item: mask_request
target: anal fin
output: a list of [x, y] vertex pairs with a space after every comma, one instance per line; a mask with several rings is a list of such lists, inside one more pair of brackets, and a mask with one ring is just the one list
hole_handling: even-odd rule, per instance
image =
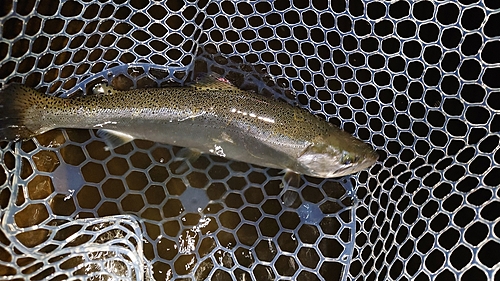
[[134, 137], [128, 134], [121, 132], [113, 130], [105, 129], [99, 129], [97, 132], [97, 136], [98, 136], [104, 139], [107, 145], [106, 150], [114, 149], [118, 147], [134, 140]]
[[282, 200], [282, 202], [285, 206], [290, 207], [295, 204], [297, 200], [301, 201], [298, 197], [298, 193], [295, 191], [292, 190], [294, 189], [299, 189], [300, 187], [300, 174], [294, 172], [290, 170], [285, 170], [285, 174], [281, 185], [282, 189], [280, 196]]

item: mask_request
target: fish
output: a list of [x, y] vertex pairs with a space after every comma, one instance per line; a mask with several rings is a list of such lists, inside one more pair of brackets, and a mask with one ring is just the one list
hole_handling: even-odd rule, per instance
[[63, 98], [46, 95], [21, 84], [8, 84], [0, 94], [0, 140], [11, 141], [26, 140], [50, 130], [58, 128], [98, 129], [97, 134], [105, 138], [111, 149], [134, 139], [141, 139], [184, 147], [194, 152], [211, 154], [264, 167], [280, 169], [288, 172], [320, 178], [332, 178], [353, 174], [370, 167], [378, 160], [378, 155], [371, 146], [334, 125], [312, 114], [306, 110], [276, 99], [240, 89], [220, 79], [209, 77], [191, 85], [161, 88], [136, 89], [121, 91], [104, 84], [97, 84], [94, 89], [95, 94], [72, 98]]

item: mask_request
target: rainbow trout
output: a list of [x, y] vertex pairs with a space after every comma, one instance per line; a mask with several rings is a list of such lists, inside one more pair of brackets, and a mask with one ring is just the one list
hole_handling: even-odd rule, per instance
[[338, 177], [358, 172], [372, 166], [379, 157], [371, 147], [331, 124], [299, 108], [277, 100], [241, 90], [228, 83], [213, 79], [206, 79], [207, 81], [184, 87], [153, 88], [119, 91], [105, 85], [97, 85], [99, 94], [76, 98], [65, 98], [51, 97], [19, 84], [9, 84], [0, 95], [0, 140], [18, 140], [27, 139], [55, 128], [99, 129], [100, 135], [113, 136], [107, 140], [113, 147], [135, 139], [142, 139], [190, 148], [201, 153], [208, 153], [257, 165], [285, 170], [300, 174], [323, 178]]

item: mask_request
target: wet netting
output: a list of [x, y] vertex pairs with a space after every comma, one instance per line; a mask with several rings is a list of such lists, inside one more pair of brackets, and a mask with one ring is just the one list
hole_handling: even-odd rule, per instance
[[105, 80], [118, 89], [182, 85], [193, 80], [198, 73], [218, 73], [240, 88], [270, 95], [301, 107], [373, 145], [381, 157], [372, 168], [347, 177], [327, 180], [302, 176], [299, 184], [283, 191], [281, 171], [203, 154], [196, 162], [183, 162], [181, 148], [140, 140], [109, 150], [94, 130], [54, 130], [24, 142], [0, 142], [0, 280], [393, 280], [500, 280], [500, 136], [500, 2], [495, 0], [387, 1], [342, 0], [252, 1], [110, 1], [4, 0], [0, 2], [0, 84], [22, 83], [48, 94], [67, 97], [89, 94], [92, 86]]

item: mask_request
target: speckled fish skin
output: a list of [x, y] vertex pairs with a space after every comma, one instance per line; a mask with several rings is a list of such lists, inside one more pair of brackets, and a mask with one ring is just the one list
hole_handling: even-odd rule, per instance
[[42, 94], [30, 88], [17, 84], [8, 85], [0, 96], [0, 139], [9, 140], [28, 139], [34, 136], [55, 128], [108, 129], [130, 135], [134, 138], [186, 147], [205, 153], [210, 153], [236, 160], [267, 167], [283, 169], [315, 177], [326, 178], [343, 176], [363, 170], [373, 165], [378, 157], [371, 147], [331, 124], [299, 108], [280, 101], [237, 89], [229, 84], [217, 81], [213, 83], [183, 87], [175, 87], [119, 91], [103, 85], [100, 89], [103, 94], [74, 98], [58, 98]]

